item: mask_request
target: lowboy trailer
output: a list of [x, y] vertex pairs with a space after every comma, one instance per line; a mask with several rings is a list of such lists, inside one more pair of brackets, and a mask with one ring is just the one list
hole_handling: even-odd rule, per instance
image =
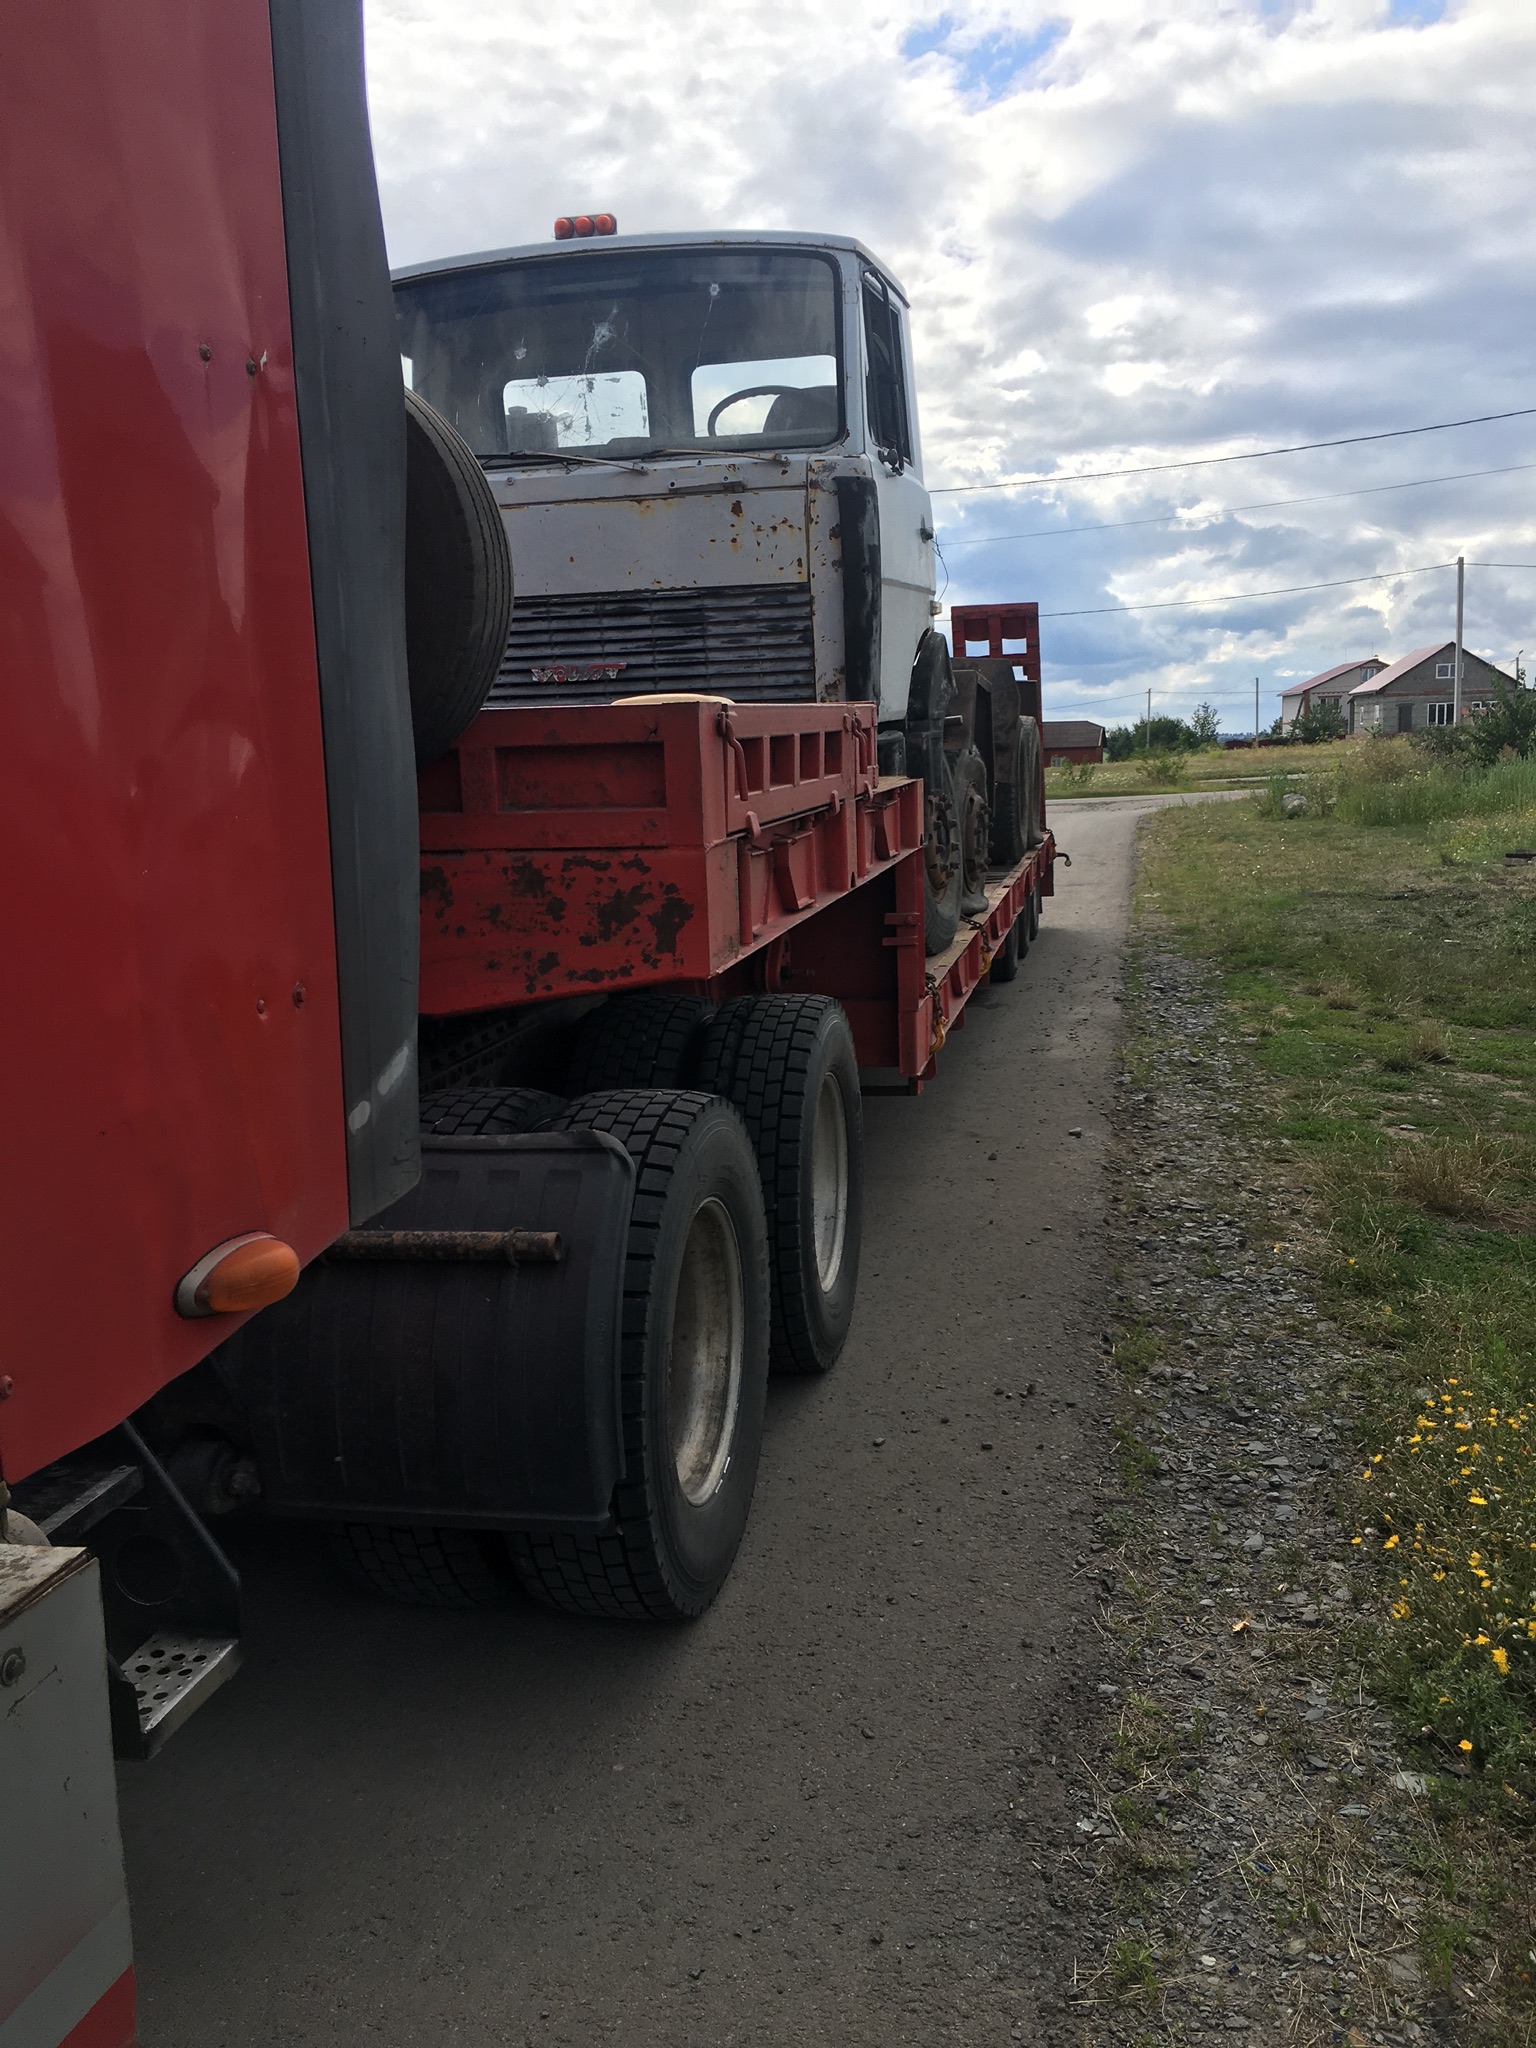
[[[212, 1362], [244, 1423], [269, 1510], [334, 1522], [347, 1562], [389, 1593], [457, 1604], [495, 1599], [514, 1576], [539, 1599], [569, 1610], [676, 1619], [700, 1612], [722, 1584], [743, 1530], [758, 1455], [767, 1369], [823, 1373], [834, 1363], [852, 1321], [859, 1257], [862, 1091], [919, 1093], [977, 986], [1013, 979], [1052, 886], [1055, 845], [1047, 830], [1019, 861], [981, 877], [980, 905], [941, 954], [925, 953], [922, 784], [878, 771], [873, 704], [737, 704], [721, 697], [681, 696], [562, 707], [487, 709], [421, 777], [423, 1176], [418, 1189], [337, 1246]], [[1033, 606], [958, 617], [989, 649], [964, 680], [980, 698], [1022, 688], [1038, 720], [1038, 683], [999, 651], [1004, 635], [1033, 641]]]

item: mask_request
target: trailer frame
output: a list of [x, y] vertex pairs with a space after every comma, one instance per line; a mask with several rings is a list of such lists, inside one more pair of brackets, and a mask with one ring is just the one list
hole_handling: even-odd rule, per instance
[[738, 704], [716, 697], [674, 696], [593, 706], [488, 708], [420, 779], [422, 886], [421, 1013], [442, 1018], [643, 989], [693, 990], [718, 1001], [743, 993], [822, 993], [842, 1001], [869, 1085], [919, 1092], [1016, 922], [1053, 891], [1054, 842], [1048, 831], [1017, 865], [988, 875], [985, 910], [968, 917], [943, 953], [924, 955], [922, 783], [879, 773], [873, 704]]

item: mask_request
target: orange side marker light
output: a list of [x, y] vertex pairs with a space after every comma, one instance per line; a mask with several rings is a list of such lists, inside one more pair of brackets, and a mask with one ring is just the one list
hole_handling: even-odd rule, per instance
[[202, 1258], [180, 1281], [175, 1292], [175, 1307], [179, 1315], [191, 1319], [220, 1314], [242, 1314], [280, 1300], [294, 1289], [300, 1274], [300, 1261], [292, 1247], [267, 1232], [254, 1232], [222, 1242]]

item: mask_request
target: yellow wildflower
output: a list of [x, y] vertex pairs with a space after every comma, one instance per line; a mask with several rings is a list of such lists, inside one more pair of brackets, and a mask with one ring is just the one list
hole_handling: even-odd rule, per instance
[[1470, 1740], [1463, 1738], [1459, 1744], [1460, 1750], [1464, 1753], [1469, 1753], [1473, 1750], [1473, 1745]]
[[1502, 1675], [1507, 1675], [1509, 1667], [1508, 1650], [1500, 1646], [1492, 1649], [1491, 1654], [1494, 1663]]

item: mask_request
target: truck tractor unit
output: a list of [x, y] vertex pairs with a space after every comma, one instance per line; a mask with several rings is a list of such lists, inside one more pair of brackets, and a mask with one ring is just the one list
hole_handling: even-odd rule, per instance
[[[616, 236], [613, 215], [592, 216], [600, 232], [400, 270], [394, 287], [407, 384], [455, 428], [485, 469], [509, 536], [519, 595], [490, 703], [562, 706], [658, 693], [720, 693], [739, 703], [873, 703], [880, 770], [923, 781], [927, 950], [940, 952], [979, 900], [977, 876], [992, 860], [1010, 865], [1040, 840], [1043, 820], [1038, 704], [999, 662], [958, 676], [935, 620], [935, 535], [918, 428], [907, 298], [887, 267], [849, 237], [778, 234]], [[1037, 650], [1027, 642], [1015, 650], [1038, 684]]]

